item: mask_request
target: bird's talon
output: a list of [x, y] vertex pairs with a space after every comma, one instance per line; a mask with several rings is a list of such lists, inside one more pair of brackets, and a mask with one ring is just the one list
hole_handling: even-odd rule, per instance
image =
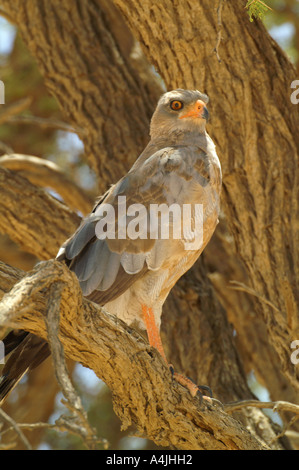
[[203, 399], [203, 395], [199, 389], [198, 389], [196, 393], [196, 395], [199, 399], [200, 400], [200, 404], [202, 403]]
[[208, 392], [209, 396], [209, 397], [205, 395], [201, 392], [202, 396], [207, 398], [211, 398], [211, 399], [213, 398], [213, 394], [211, 388], [207, 386], [203, 386], [199, 385], [197, 386], [200, 391], [202, 391], [202, 390], [206, 392]]

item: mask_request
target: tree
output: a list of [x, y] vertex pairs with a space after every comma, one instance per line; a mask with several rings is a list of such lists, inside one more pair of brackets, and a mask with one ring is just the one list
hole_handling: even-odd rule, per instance
[[[197, 88], [209, 94], [212, 123], [209, 131], [217, 145], [223, 168], [222, 217], [214, 238], [197, 264], [179, 282], [170, 295], [163, 313], [163, 331], [168, 356], [177, 370], [182, 370], [199, 383], [208, 383], [219, 400], [224, 403], [254, 398], [246, 380], [246, 372], [253, 370], [259, 380], [268, 390], [272, 400], [298, 401], [298, 367], [290, 361], [292, 341], [298, 338], [298, 155], [299, 139], [297, 130], [299, 110], [290, 100], [292, 82], [297, 78], [295, 68], [259, 21], [250, 22], [243, 2], [211, 2], [114, 0], [114, 4], [106, 0], [76, 1], [43, 0], [30, 2], [1, 0], [1, 9], [17, 24], [23, 40], [34, 57], [46, 85], [58, 102], [65, 120], [76, 130], [84, 142], [85, 158], [98, 177], [98, 189], [101, 193], [127, 171], [147, 142], [149, 119], [163, 88]], [[180, 387], [173, 385], [159, 357], [147, 348], [141, 337], [82, 299], [75, 279], [57, 263], [49, 262], [26, 277], [2, 301], [2, 313], [7, 325], [16, 325], [47, 338], [47, 333], [41, 312], [49, 311], [50, 305], [39, 293], [48, 286], [53, 305], [60, 306], [60, 338], [67, 356], [92, 368], [111, 388], [114, 399], [114, 409], [125, 427], [132, 426], [159, 445], [181, 448], [280, 448], [285, 445], [275, 438], [278, 431], [259, 408], [241, 408], [233, 417], [214, 404], [213, 410], [201, 409]], [[17, 173], [0, 168], [1, 191], [0, 228], [24, 249], [43, 261], [54, 257], [61, 243], [72, 233], [80, 219], [73, 209], [65, 206]], [[3, 265], [0, 286], [6, 292], [25, 274]], [[63, 285], [61, 301], [51, 286]], [[134, 369], [127, 366], [130, 357], [136, 358]], [[290, 416], [282, 411], [282, 420], [287, 423]], [[153, 65], [164, 81], [157, 78]]]

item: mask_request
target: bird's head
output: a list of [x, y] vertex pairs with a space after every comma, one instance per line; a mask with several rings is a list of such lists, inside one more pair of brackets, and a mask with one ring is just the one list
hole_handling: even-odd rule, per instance
[[208, 100], [208, 96], [196, 90], [189, 90], [177, 89], [163, 94], [158, 103], [151, 121], [150, 133], [152, 137], [167, 133], [186, 131], [204, 133], [206, 123], [209, 117], [209, 113], [206, 106]]

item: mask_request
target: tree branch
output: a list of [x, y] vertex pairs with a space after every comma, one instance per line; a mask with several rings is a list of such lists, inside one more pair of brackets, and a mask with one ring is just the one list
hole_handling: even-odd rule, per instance
[[80, 217], [63, 204], [42, 189], [35, 186], [20, 175], [0, 167], [0, 190], [1, 194], [0, 215], [0, 232], [8, 234], [11, 238], [25, 250], [35, 255], [40, 259], [47, 259], [55, 257], [61, 244], [75, 231], [81, 221]]
[[63, 199], [66, 204], [72, 209], [81, 211], [85, 216], [91, 211], [93, 202], [85, 193], [86, 192], [70, 179], [55, 163], [35, 156], [14, 154], [0, 156], [0, 166], [18, 172], [32, 183], [38, 186], [54, 189]]
[[0, 408], [0, 415], [4, 421], [8, 422], [12, 427], [19, 437], [25, 446], [26, 449], [28, 450], [32, 450], [30, 443], [20, 428], [20, 426], [6, 413]]
[[4, 109], [0, 114], [0, 125], [8, 121], [13, 117], [23, 111], [29, 107], [32, 101], [33, 100], [29, 97], [25, 97], [27, 98], [22, 98], [22, 99], [9, 105], [6, 105]]
[[276, 412], [284, 411], [288, 411], [293, 413], [299, 415], [299, 405], [295, 405], [295, 404], [283, 401], [267, 402], [260, 401], [256, 400], [244, 400], [236, 402], [230, 403], [223, 405], [226, 412], [230, 413], [245, 407], [255, 407], [260, 408], [271, 409]]
[[76, 129], [68, 124], [61, 121], [39, 117], [39, 116], [24, 115], [20, 116], [14, 116], [7, 118], [7, 122], [19, 124], [27, 124], [32, 125], [32, 124], [40, 126], [42, 128], [49, 128], [61, 130], [67, 132], [79, 134], [84, 132], [83, 130], [76, 128]]
[[200, 405], [199, 399], [192, 399], [188, 392], [178, 384], [172, 381], [171, 375], [159, 354], [145, 343], [142, 337], [117, 318], [109, 314], [92, 303], [82, 298], [77, 278], [63, 264], [56, 261], [48, 261], [41, 264], [12, 288], [10, 292], [4, 296], [0, 304], [0, 324], [23, 329], [47, 339], [47, 334], [44, 318], [47, 308], [46, 304], [50, 286], [64, 285], [60, 301], [60, 340], [66, 352], [67, 356], [94, 370], [97, 375], [104, 380], [113, 393], [114, 407], [115, 411], [122, 421], [123, 429], [130, 427], [137, 428], [140, 434], [153, 440], [159, 445], [173, 447], [179, 449], [260, 449], [268, 447], [253, 436], [238, 422], [227, 414], [217, 405]]

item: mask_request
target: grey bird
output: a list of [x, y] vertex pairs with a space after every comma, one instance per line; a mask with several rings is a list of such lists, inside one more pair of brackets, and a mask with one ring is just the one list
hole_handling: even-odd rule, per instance
[[[221, 176], [221, 166], [212, 140], [206, 131], [206, 123], [209, 117], [207, 107], [208, 97], [197, 90], [176, 89], [162, 95], [153, 114], [150, 127], [150, 141], [128, 173], [114, 185], [97, 201], [91, 214], [83, 220], [76, 232], [66, 241], [58, 252], [57, 259], [65, 263], [77, 276], [85, 297], [98, 304], [130, 325], [146, 330], [150, 345], [156, 348], [167, 363], [159, 332], [163, 305], [170, 291], [177, 281], [196, 261], [209, 241], [217, 225], [220, 208]], [[0, 402], [4, 399], [26, 371], [38, 365], [49, 353], [45, 342], [25, 332], [11, 332], [6, 339], [11, 355], [4, 368], [0, 384]], [[183, 375], [172, 372], [175, 379], [188, 388], [193, 396], [202, 390], [206, 391], [209, 387], [197, 386]], [[31, 341], [37, 354], [32, 357]]]

